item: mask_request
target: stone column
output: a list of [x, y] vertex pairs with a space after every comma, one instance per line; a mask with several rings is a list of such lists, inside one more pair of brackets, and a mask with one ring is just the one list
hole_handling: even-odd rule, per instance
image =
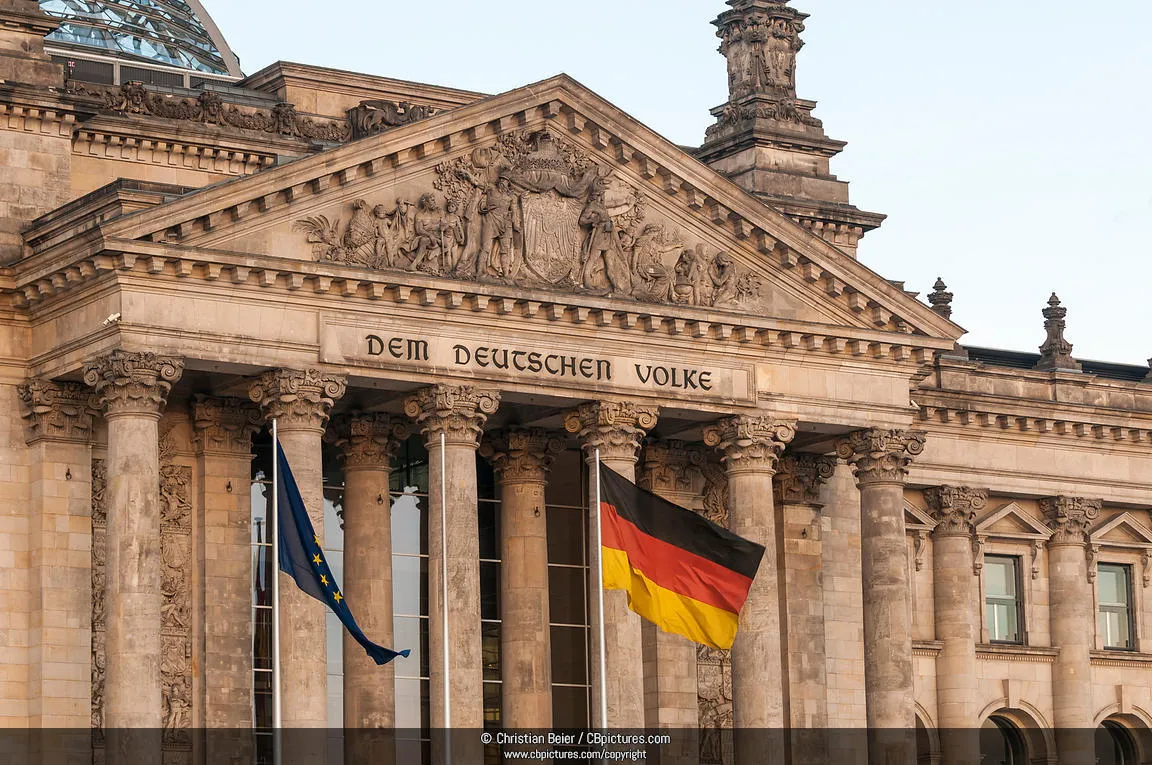
[[979, 716], [976, 646], [981, 634], [982, 614], [976, 610], [979, 583], [973, 571], [973, 543], [976, 513], [986, 505], [988, 490], [967, 487], [942, 486], [926, 490], [925, 498], [937, 522], [932, 534], [936, 639], [944, 643], [936, 662], [937, 716], [943, 765], [966, 765], [979, 762]]
[[148, 762], [159, 756], [163, 723], [160, 661], [161, 645], [161, 543], [159, 444], [158, 425], [172, 384], [180, 379], [183, 369], [182, 359], [117, 349], [84, 365], [84, 382], [95, 389], [107, 423], [107, 437], [106, 624], [105, 724], [107, 761], [112, 764]]
[[704, 442], [720, 450], [729, 480], [729, 525], [732, 532], [764, 546], [765, 552], [740, 618], [739, 630], [732, 649], [734, 746], [736, 765], [784, 761], [784, 728], [788, 725], [784, 694], [776, 525], [772, 481], [779, 455], [795, 435], [795, 424], [763, 415], [741, 415], [725, 419], [704, 429]]
[[500, 489], [500, 550], [501, 564], [500, 587], [502, 711], [501, 726], [512, 729], [546, 729], [552, 727], [552, 707], [547, 528], [545, 493], [547, 474], [556, 453], [563, 449], [564, 441], [544, 430], [514, 428], [493, 434], [484, 446], [484, 453], [492, 462]]
[[828, 741], [824, 731], [828, 727], [823, 586], [822, 507], [819, 501], [821, 487], [835, 472], [836, 458], [805, 454], [789, 454], [779, 461], [774, 481], [775, 499], [778, 508], [777, 543], [778, 562], [783, 573], [781, 588], [784, 646], [784, 676], [787, 681], [788, 724], [792, 729], [790, 741], [791, 761], [794, 765], [828, 762]]
[[202, 526], [198, 555], [201, 577], [204, 629], [202, 723], [214, 732], [204, 738], [208, 761], [230, 761], [233, 757], [251, 758], [251, 735], [225, 735], [223, 729], [250, 729], [252, 725], [252, 592], [251, 484], [252, 438], [263, 422], [258, 409], [242, 399], [197, 396], [192, 408]]
[[[30, 466], [29, 547], [31, 554], [31, 590], [34, 604], [29, 625], [29, 725], [33, 728], [81, 728], [90, 725], [92, 692], [91, 677], [92, 556], [90, 547], [92, 491], [91, 460], [94, 415], [97, 407], [91, 391], [81, 384], [33, 379], [17, 389], [23, 404]], [[41, 743], [50, 745], [52, 737], [44, 736]]]
[[[322, 439], [333, 404], [346, 391], [346, 379], [314, 369], [302, 370], [278, 369], [263, 373], [249, 384], [249, 398], [259, 406], [270, 429], [272, 420], [277, 420], [279, 440], [298, 486], [300, 494], [322, 547], [324, 536], [322, 459]], [[288, 729], [322, 729], [327, 727], [327, 662], [325, 622], [327, 609], [325, 605], [301, 591], [292, 579], [278, 572], [280, 602], [280, 674], [283, 728]], [[285, 737], [284, 762], [324, 763], [326, 755], [326, 737], [317, 733]]]
[[861, 507], [861, 545], [864, 621], [864, 647], [867, 719], [869, 732], [869, 761], [875, 765], [910, 765], [915, 761], [913, 677], [911, 641], [910, 592], [904, 519], [903, 491], [911, 459], [924, 450], [925, 434], [916, 431], [871, 429], [852, 433], [838, 445], [838, 454], [852, 465], [860, 491]]
[[[590, 649], [591, 697], [590, 718], [593, 729], [600, 727], [601, 698], [606, 698], [609, 728], [643, 728], [645, 723], [644, 686], [641, 623], [639, 616], [628, 609], [626, 592], [613, 590], [604, 592], [604, 629], [606, 649], [606, 687], [601, 688], [598, 656], [600, 621], [597, 604], [600, 549], [592, 537], [588, 546], [589, 581]], [[631, 481], [635, 481], [636, 465], [640, 440], [657, 422], [659, 408], [622, 401], [604, 401], [583, 404], [565, 416], [565, 429], [579, 437], [590, 469], [589, 497], [594, 497], [596, 474], [595, 452], [597, 448], [604, 465]], [[595, 527], [590, 521], [589, 534], [594, 534]]]
[[[390, 482], [390, 461], [409, 434], [408, 419], [384, 414], [357, 414], [334, 417], [326, 436], [339, 447], [344, 470], [343, 518], [344, 540], [344, 570], [342, 587], [359, 625], [371, 641], [393, 648], [393, 595]], [[343, 634], [345, 761], [349, 763], [368, 762], [387, 765], [395, 761], [395, 739], [381, 730], [395, 727], [395, 663], [378, 666], [345, 630]]]
[[1054, 533], [1048, 543], [1049, 593], [1052, 645], [1060, 650], [1053, 667], [1053, 707], [1057, 749], [1061, 765], [1091, 765], [1095, 762], [1093, 704], [1090, 657], [1096, 631], [1096, 613], [1093, 589], [1095, 570], [1089, 559], [1089, 528], [1100, 515], [1102, 501], [1077, 497], [1059, 496], [1040, 499], [1040, 507]]
[[[445, 728], [443, 619], [444, 607], [442, 598], [446, 593], [450, 639], [448, 649], [451, 672], [451, 701], [450, 720], [452, 729], [479, 729], [483, 727], [483, 700], [480, 607], [480, 576], [476, 452], [486, 419], [498, 409], [500, 398], [498, 391], [467, 386], [439, 385], [420, 390], [405, 402], [405, 414], [416, 421], [425, 437], [429, 458], [428, 568], [429, 573], [431, 728]], [[443, 534], [442, 514], [446, 515], [448, 586], [445, 594], [441, 576]], [[462, 762], [473, 761], [454, 746], [454, 759]], [[455, 742], [472, 745], [476, 735], [458, 737]], [[442, 495], [447, 499], [447, 509], [443, 508]]]

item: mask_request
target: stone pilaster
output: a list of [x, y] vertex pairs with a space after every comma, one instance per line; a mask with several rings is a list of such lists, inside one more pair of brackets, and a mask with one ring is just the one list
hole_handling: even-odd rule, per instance
[[[704, 442], [719, 450], [727, 472], [729, 484], [729, 526], [732, 532], [765, 546], [765, 552], [742, 613], [740, 627], [731, 653], [733, 669], [733, 719], [736, 765], [783, 760], [785, 743], [783, 732], [788, 723], [784, 692], [776, 522], [772, 483], [779, 457], [796, 432], [796, 423], [762, 415], [739, 415], [704, 428]], [[752, 730], [761, 731], [753, 737]]]
[[[252, 436], [263, 426], [259, 410], [249, 402], [240, 399], [197, 396], [191, 409], [202, 526], [197, 554], [201, 571], [204, 647], [202, 668], [204, 696], [199, 705], [203, 710], [203, 724], [211, 730], [252, 727], [252, 678], [251, 511], [251, 482]], [[208, 761], [230, 761], [233, 757], [251, 758], [251, 737], [210, 735], [204, 739]]]
[[820, 489], [835, 472], [836, 458], [798, 453], [785, 455], [778, 463], [774, 483], [778, 519], [777, 530], [777, 555], [784, 575], [780, 586], [785, 622], [781, 633], [786, 642], [783, 653], [787, 686], [788, 723], [792, 729], [791, 751], [793, 763], [823, 763], [828, 761], [828, 743], [823, 731], [828, 727], [826, 684], [825, 628], [822, 580], [822, 533]]
[[1089, 559], [1089, 528], [1100, 515], [1102, 500], [1077, 497], [1059, 496], [1040, 499], [1040, 507], [1053, 534], [1048, 543], [1049, 591], [1052, 645], [1060, 650], [1053, 667], [1053, 709], [1057, 748], [1061, 763], [1094, 763], [1095, 759], [1093, 731], [1095, 727], [1091, 675], [1090, 652], [1094, 646], [1096, 614], [1091, 579], [1095, 577]]
[[94, 388], [108, 427], [106, 510], [106, 657], [104, 709], [107, 760], [110, 764], [144, 761], [159, 756], [162, 719], [161, 659], [162, 589], [159, 440], [158, 425], [172, 385], [182, 377], [183, 360], [144, 352], [130, 352], [117, 349], [84, 365], [84, 382]]
[[[409, 421], [393, 415], [356, 413], [335, 418], [328, 429], [328, 439], [339, 447], [344, 470], [343, 522], [344, 532], [344, 575], [342, 585], [359, 625], [372, 642], [391, 647], [394, 641], [390, 479], [391, 460], [409, 434]], [[346, 762], [369, 762], [387, 765], [395, 761], [395, 741], [379, 731], [395, 727], [395, 663], [378, 666], [345, 630], [343, 637], [345, 757]]]
[[862, 579], [863, 588], [866, 698], [870, 762], [910, 763], [915, 760], [914, 717], [909, 580], [904, 522], [903, 490], [911, 460], [923, 451], [926, 434], [916, 431], [871, 429], [852, 433], [838, 445], [838, 454], [852, 465], [860, 491]]
[[545, 430], [514, 428], [492, 434], [484, 445], [483, 452], [492, 462], [500, 489], [500, 548], [501, 566], [500, 587], [502, 711], [502, 727], [546, 729], [552, 726], [551, 660], [549, 616], [549, 591], [545, 494], [548, 472], [556, 454], [564, 448], [563, 439]]
[[[696, 645], [683, 637], [665, 632], [649, 622], [642, 621], [642, 633], [645, 673], [646, 719], [648, 727], [699, 728], [699, 710]], [[638, 485], [681, 507], [693, 509], [697, 504], [705, 482], [702, 469], [707, 457], [702, 447], [675, 440], [648, 442], [644, 448]], [[669, 751], [663, 759], [683, 760]], [[690, 745], [690, 737], [678, 736], [677, 740]]]
[[[605, 688], [600, 687], [600, 669], [595, 658], [590, 663], [592, 686], [590, 716], [594, 727], [600, 727], [601, 698], [606, 698], [610, 727], [639, 728], [645, 727], [642, 638], [640, 618], [628, 609], [626, 592], [613, 590], [604, 592], [604, 629], [607, 659]], [[590, 471], [590, 496], [594, 496], [596, 477], [595, 453], [598, 449], [602, 463], [629, 480], [634, 482], [640, 443], [646, 432], [656, 425], [659, 408], [622, 401], [602, 401], [583, 404], [565, 416], [565, 429], [580, 439]], [[589, 546], [589, 589], [592, 657], [597, 657], [600, 619], [596, 605], [600, 551], [594, 540]]]
[[975, 648], [980, 639], [982, 612], [975, 609], [979, 591], [979, 581], [973, 574], [973, 543], [976, 513], [986, 505], [988, 490], [968, 487], [942, 486], [926, 490], [924, 495], [937, 523], [932, 533], [934, 578], [935, 637], [944, 644], [936, 661], [937, 714], [943, 765], [962, 765], [979, 761], [979, 718], [977, 661]]
[[[346, 378], [313, 369], [302, 370], [278, 369], [263, 373], [249, 384], [248, 397], [259, 406], [266, 423], [276, 419], [280, 444], [289, 463], [311, 521], [322, 546], [324, 537], [322, 459], [322, 439], [332, 407], [346, 390]], [[280, 674], [282, 701], [282, 721], [284, 728], [323, 728], [327, 726], [327, 702], [325, 621], [326, 607], [301, 591], [290, 578], [278, 572], [281, 625], [292, 625], [292, 629], [282, 629], [280, 643]], [[299, 736], [284, 753], [285, 762], [325, 762], [324, 743], [321, 736]]]
[[30, 467], [29, 510], [30, 587], [37, 607], [32, 611], [29, 626], [29, 726], [36, 728], [65, 728], [86, 727], [90, 719], [91, 687], [90, 656], [92, 592], [92, 557], [88, 547], [91, 531], [91, 452], [96, 403], [90, 390], [80, 384], [33, 379], [17, 388], [24, 410]]
[[[480, 620], [478, 500], [476, 473], [476, 452], [486, 419], [499, 408], [499, 391], [468, 386], [438, 385], [419, 390], [404, 403], [405, 414], [419, 425], [429, 453], [429, 511], [428, 515], [431, 711], [431, 727], [444, 728], [447, 719], [453, 728], [479, 729], [483, 726], [482, 667]], [[452, 637], [448, 649], [451, 668], [450, 710], [444, 707], [444, 601], [446, 595], [449, 630]], [[444, 539], [447, 547], [448, 588], [444, 586], [442, 573]], [[453, 753], [461, 761], [469, 761], [458, 750]]]

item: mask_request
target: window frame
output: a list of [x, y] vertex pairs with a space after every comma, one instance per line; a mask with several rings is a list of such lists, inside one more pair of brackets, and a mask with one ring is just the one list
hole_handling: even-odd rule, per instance
[[[1134, 569], [1133, 564], [1112, 560], [1096, 562], [1096, 580], [1094, 590], [1094, 596], [1096, 607], [1096, 626], [1098, 638], [1098, 644], [1103, 651], [1137, 652], [1139, 648], [1139, 640], [1136, 595], [1133, 573]], [[1124, 611], [1127, 621], [1129, 646], [1108, 645], [1101, 619], [1107, 607], [1110, 612], [1117, 612], [1117, 607], [1113, 605], [1105, 606], [1100, 597], [1100, 573], [1104, 567], [1121, 570], [1123, 574], [1127, 602]]]
[[[1025, 585], [1023, 579], [1023, 556], [999, 553], [987, 553], [984, 557], [980, 581], [983, 608], [981, 613], [983, 630], [986, 634], [986, 643], [996, 645], [1027, 646], [1028, 629]], [[1010, 601], [1015, 605], [1018, 639], [1008, 640], [994, 638], [988, 626], [989, 605], [994, 596], [988, 595], [986, 580], [989, 564], [997, 559], [1011, 562], [1014, 574], [1016, 596]], [[1006, 601], [1006, 598], [996, 597], [1000, 601]]]

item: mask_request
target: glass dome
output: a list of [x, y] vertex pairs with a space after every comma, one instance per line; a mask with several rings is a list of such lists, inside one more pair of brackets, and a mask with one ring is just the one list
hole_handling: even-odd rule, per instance
[[197, 0], [40, 0], [40, 7], [48, 15], [65, 20], [45, 41], [101, 52], [107, 55], [157, 63], [204, 73], [240, 76], [238, 61], [215, 25]]

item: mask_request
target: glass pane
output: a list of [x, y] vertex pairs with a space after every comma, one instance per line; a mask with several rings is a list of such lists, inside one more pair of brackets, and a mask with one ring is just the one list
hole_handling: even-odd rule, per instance
[[499, 619], [499, 585], [500, 563], [493, 563], [481, 562], [480, 570], [481, 619]]
[[272, 603], [272, 557], [271, 546], [262, 545], [252, 548], [252, 590], [253, 604], [270, 607]]
[[486, 622], [481, 624], [482, 634], [482, 648], [483, 680], [488, 681], [500, 681], [500, 623]]
[[552, 679], [554, 683], [577, 684], [587, 683], [587, 629], [579, 627], [550, 627], [551, 645], [551, 657]]
[[987, 556], [985, 560], [985, 585], [987, 597], [1014, 597], [1016, 590], [1015, 560], [1010, 558], [1002, 558]]
[[585, 565], [583, 541], [585, 510], [549, 507], [547, 511], [547, 528], [548, 562], [556, 564]]
[[396, 650], [410, 649], [412, 653], [408, 659], [398, 658], [395, 661], [395, 672], [398, 677], [416, 678], [429, 676], [428, 661], [428, 621], [424, 619], [397, 617], [394, 620], [394, 641]]
[[254, 724], [256, 728], [265, 729], [271, 729], [273, 716], [272, 707], [272, 673], [267, 671], [256, 671], [254, 675]]
[[501, 719], [501, 684], [492, 682], [484, 682], [483, 687], [484, 717], [484, 724], [485, 728], [499, 728]]
[[393, 585], [394, 611], [395, 615], [418, 616], [428, 614], [427, 580], [428, 559], [405, 556], [393, 556]]
[[398, 677], [395, 682], [396, 694], [396, 729], [419, 729], [426, 735], [428, 730], [429, 690], [429, 682], [425, 680], [416, 680]]
[[586, 687], [573, 687], [553, 686], [553, 728], [560, 729], [587, 728], [589, 724], [588, 709], [588, 691]]
[[1102, 564], [1098, 566], [1099, 599], [1101, 604], [1118, 605], [1126, 605], [1128, 601], [1127, 574], [1127, 567]]
[[257, 669], [272, 669], [272, 609], [254, 609], [253, 656], [254, 662], [253, 666]]
[[499, 547], [499, 506], [497, 502], [481, 500], [478, 505], [479, 545], [481, 559], [495, 560], [500, 558]]
[[253, 483], [250, 490], [252, 515], [251, 531], [253, 544], [270, 542], [270, 529], [268, 525], [268, 518], [271, 501], [269, 495], [270, 488], [267, 484], [259, 483]]
[[566, 568], [553, 566], [549, 568], [549, 622], [556, 624], [572, 624], [581, 625], [587, 623], [585, 612], [585, 586], [586, 568]]
[[427, 554], [427, 536], [426, 517], [422, 511], [427, 499], [413, 493], [416, 487], [408, 486], [409, 492], [392, 495], [391, 519], [393, 552], [399, 554]]
[[1110, 608], [1101, 612], [1101, 628], [1104, 638], [1105, 646], [1111, 648], [1122, 648], [1126, 649], [1131, 647], [1128, 613], [1122, 609]]
[[582, 508], [586, 505], [584, 496], [585, 484], [582, 455], [579, 449], [570, 449], [556, 455], [546, 489], [546, 504], [551, 505], [561, 505], [576, 508]]

